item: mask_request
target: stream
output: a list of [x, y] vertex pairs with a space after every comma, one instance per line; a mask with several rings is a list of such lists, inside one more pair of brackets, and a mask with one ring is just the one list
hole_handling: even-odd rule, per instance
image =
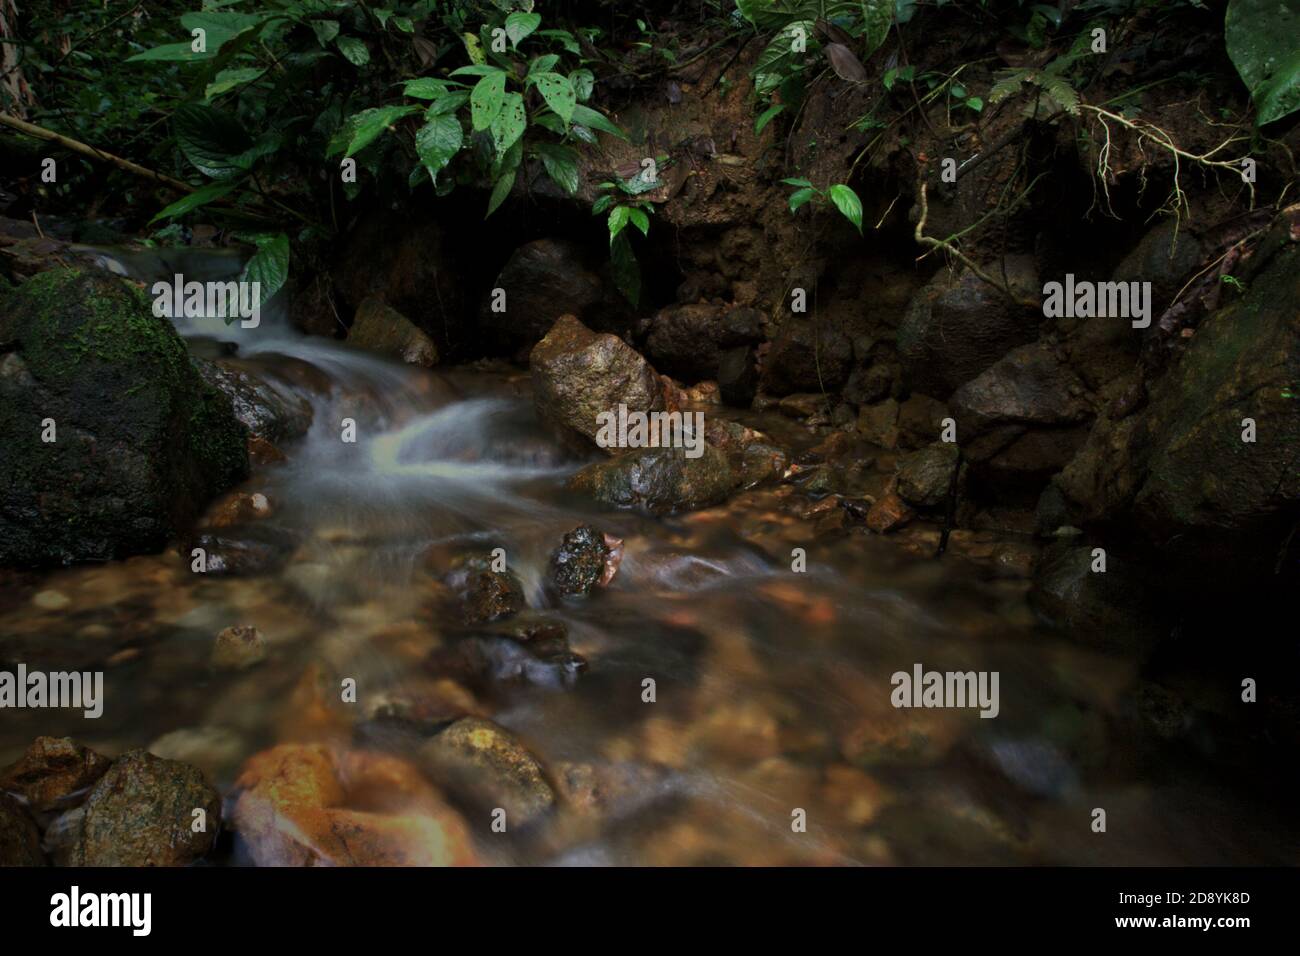
[[[202, 355], [232, 350], [241, 366], [310, 401], [314, 421], [303, 439], [283, 445], [287, 462], [257, 467], [241, 490], [265, 494], [271, 515], [221, 532], [293, 542], [283, 566], [249, 576], [195, 575], [180, 551], [29, 576], [0, 600], [7, 658], [105, 673], [105, 715], [91, 722], [70, 711], [9, 711], [0, 725], [0, 765], [16, 759], [38, 734], [67, 735], [109, 755], [139, 746], [197, 763], [228, 796], [247, 757], [283, 741], [315, 741], [412, 753], [420, 722], [384, 720], [391, 702], [418, 699], [490, 718], [519, 736], [555, 780], [598, 780], [592, 808], [567, 806], [534, 825], [494, 835], [476, 809], [462, 805], [481, 859], [492, 864], [1225, 864], [1287, 861], [1295, 825], [1274, 799], [1203, 755], [1216, 743], [1167, 742], [1141, 703], [1153, 697], [1134, 662], [1091, 651], [1039, 626], [1026, 601], [1029, 579], [968, 555], [1015, 554], [1030, 546], [1016, 537], [963, 531], [942, 561], [932, 557], [939, 528], [919, 525], [902, 537], [829, 532], [793, 507], [791, 485], [767, 483], [706, 511], [660, 518], [603, 510], [564, 490], [565, 479], [584, 463], [547, 438], [534, 415], [526, 372], [498, 363], [425, 371], [292, 330], [280, 303], [271, 303], [255, 330], [213, 320], [181, 321], [178, 328]], [[497, 549], [523, 584], [528, 605], [520, 620], [563, 624], [571, 656], [541, 659], [516, 644], [495, 646], [492, 675], [468, 677], [429, 664], [467, 633], [450, 614], [445, 577], [458, 561]], [[561, 598], [547, 584], [548, 557], [566, 532], [586, 523], [625, 542], [622, 561], [610, 585], [586, 597]], [[982, 720], [977, 708], [898, 708], [891, 705], [892, 674], [924, 670], [998, 672], [998, 715]], [[230, 277], [239, 262], [216, 251], [106, 252], [115, 268], [139, 280]], [[248, 671], [215, 674], [207, 664], [216, 632], [241, 623], [257, 626], [269, 643], [268, 659]], [[789, 419], [772, 411], [728, 413], [799, 448], [817, 441]], [[226, 835], [216, 863], [247, 863], [238, 839]], [[335, 687], [346, 677], [356, 681], [357, 703], [340, 705]], [[1094, 807], [1107, 810], [1108, 833], [1093, 832]], [[806, 571], [791, 570], [795, 548], [807, 551]], [[355, 421], [356, 442], [341, 440], [345, 418]]]

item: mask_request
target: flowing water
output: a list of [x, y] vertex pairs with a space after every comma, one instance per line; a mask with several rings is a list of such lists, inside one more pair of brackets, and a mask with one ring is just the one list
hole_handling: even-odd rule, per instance
[[[69, 711], [8, 711], [0, 728], [0, 764], [16, 758], [37, 734], [70, 735], [108, 754], [143, 746], [196, 762], [227, 795], [247, 757], [283, 740], [405, 749], [410, 738], [383, 733], [379, 702], [451, 695], [516, 733], [558, 779], [596, 779], [597, 800], [571, 801], [539, 824], [498, 836], [468, 807], [479, 853], [487, 862], [584, 864], [1193, 863], [1294, 862], [1294, 827], [1193, 740], [1161, 734], [1162, 690], [1143, 683], [1133, 662], [1088, 651], [1039, 628], [1026, 604], [1026, 576], [969, 558], [1030, 547], [991, 535], [960, 535], [943, 561], [931, 557], [938, 529], [921, 526], [891, 537], [833, 531], [799, 515], [789, 485], [746, 491], [721, 508], [661, 519], [601, 510], [564, 492], [564, 478], [582, 464], [546, 438], [533, 415], [526, 374], [494, 366], [445, 372], [410, 368], [325, 339], [300, 336], [273, 307], [255, 330], [208, 320], [179, 323], [187, 337], [236, 343], [239, 362], [311, 401], [315, 419], [306, 437], [284, 446], [287, 462], [258, 468], [242, 490], [265, 493], [274, 511], [253, 530], [293, 541], [292, 556], [278, 571], [245, 577], [192, 574], [180, 551], [20, 578], [0, 602], [3, 658], [49, 669], [105, 670], [105, 716], [90, 722]], [[441, 580], [458, 559], [500, 547], [526, 589], [529, 619], [560, 620], [586, 671], [504, 653], [495, 680], [449, 682], [429, 661], [464, 637]], [[564, 533], [585, 522], [625, 541], [624, 558], [611, 585], [585, 598], [561, 599], [547, 585], [547, 560]], [[983, 720], [976, 709], [900, 709], [890, 705], [892, 673], [925, 670], [998, 672], [999, 714]], [[224, 255], [194, 251], [168, 262], [161, 254], [111, 253], [117, 268], [139, 279], [225, 277], [238, 264]], [[255, 624], [270, 642], [267, 661], [238, 674], [214, 674], [207, 664], [215, 633], [234, 624]], [[785, 419], [752, 413], [746, 423], [813, 444]], [[357, 704], [337, 701], [342, 678], [356, 680]], [[1107, 833], [1093, 833], [1093, 808], [1107, 809]], [[242, 862], [238, 841], [226, 841], [221, 860]], [[790, 570], [794, 548], [807, 551], [807, 571]], [[345, 418], [356, 420], [356, 442], [340, 440]]]

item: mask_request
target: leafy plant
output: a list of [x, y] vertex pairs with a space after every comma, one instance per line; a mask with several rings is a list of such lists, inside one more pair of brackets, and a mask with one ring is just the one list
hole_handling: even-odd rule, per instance
[[626, 230], [629, 224], [640, 230], [643, 236], [649, 236], [650, 216], [654, 214], [653, 204], [640, 197], [659, 188], [662, 184], [658, 176], [659, 169], [668, 163], [668, 157], [659, 157], [630, 178], [605, 181], [597, 187], [602, 193], [593, 204], [592, 215], [606, 215], [609, 234], [612, 271], [615, 282], [622, 294], [635, 306], [639, 303], [641, 284], [640, 268]]
[[809, 180], [801, 178], [789, 178], [781, 180], [784, 184], [794, 187], [795, 191], [788, 199], [789, 210], [793, 213], [809, 202], [833, 205], [862, 234], [863, 209], [861, 202], [855, 191], [845, 184], [834, 184], [823, 190], [817, 188]]
[[1256, 124], [1262, 126], [1300, 110], [1300, 6], [1295, 0], [1230, 0], [1225, 17], [1225, 40], [1229, 56], [1251, 94], [1257, 110]]

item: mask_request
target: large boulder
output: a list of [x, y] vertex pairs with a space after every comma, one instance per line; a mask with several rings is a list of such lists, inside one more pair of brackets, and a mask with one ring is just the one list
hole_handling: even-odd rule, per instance
[[187, 866], [209, 853], [221, 824], [221, 798], [195, 767], [176, 761], [163, 759], [140, 749], [121, 755], [95, 785], [85, 803], [81, 832], [72, 857], [79, 866]]
[[[1300, 245], [1284, 220], [1261, 244], [1259, 250], [1236, 271], [1249, 290], [1244, 297], [1208, 317], [1196, 331], [1180, 359], [1156, 382], [1148, 384], [1150, 398], [1144, 407], [1100, 418], [1084, 446], [1055, 481], [1077, 524], [1108, 523], [1140, 530], [1171, 564], [1166, 568], [1190, 585], [1232, 587], [1273, 579], [1284, 546], [1300, 513], [1300, 475], [1296, 449], [1300, 447], [1300, 401], [1293, 396], [1300, 377]], [[1255, 441], [1247, 441], [1248, 421], [1253, 422]]]
[[852, 368], [853, 356], [851, 340], [842, 332], [825, 324], [791, 318], [782, 328], [770, 345], [764, 359], [759, 387], [766, 395], [781, 396], [802, 392], [838, 391], [846, 382]]
[[542, 420], [568, 438], [576, 436], [590, 448], [602, 426], [596, 419], [599, 413], [613, 411], [622, 403], [631, 413], [664, 410], [663, 387], [658, 375], [642, 356], [615, 335], [591, 331], [572, 315], [563, 315], [531, 352], [530, 368], [536, 406]]
[[348, 337], [348, 342], [359, 347], [384, 354], [410, 364], [431, 367], [437, 363], [439, 355], [437, 347], [431, 338], [397, 310], [388, 305], [380, 298], [372, 296], [363, 300], [358, 307]]
[[359, 309], [364, 301], [374, 295], [411, 320], [417, 327], [430, 334], [444, 354], [464, 340], [466, 314], [464, 268], [457, 255], [456, 238], [449, 239], [441, 226], [431, 220], [410, 220], [382, 210], [365, 215], [349, 234], [348, 242], [341, 251], [333, 275], [333, 288], [344, 312]]
[[[1042, 317], [1039, 310], [1015, 305], [1001, 292], [968, 271], [955, 278], [943, 271], [915, 295], [899, 327], [897, 341], [906, 385], [915, 391], [942, 399], [998, 361], [1012, 348], [1035, 340]], [[1026, 257], [1007, 257], [1006, 274], [1012, 290], [1025, 298], [1037, 298], [1040, 293], [1034, 262]]]
[[247, 435], [226, 397], [203, 381], [170, 321], [155, 316], [144, 293], [105, 271], [68, 269], [38, 274], [9, 296], [0, 323], [0, 498], [0, 564], [47, 565], [83, 560], [103, 560], [159, 550], [198, 516], [210, 499], [244, 478], [248, 470]]
[[1067, 463], [1086, 439], [1086, 432], [1081, 426], [1092, 414], [1084, 385], [1061, 360], [1053, 348], [1041, 343], [1019, 347], [955, 391], [949, 401], [963, 451], [974, 462], [975, 470], [1002, 480], [1017, 479], [1030, 483], [1043, 482]]
[[614, 458], [589, 465], [571, 477], [569, 487], [607, 505], [630, 508], [642, 508], [654, 514], [688, 511], [711, 506], [724, 500], [739, 482], [726, 454], [707, 443], [700, 458], [689, 458], [681, 448], [654, 448], [630, 451]]
[[757, 309], [743, 307], [720, 307], [705, 303], [666, 307], [654, 316], [645, 343], [646, 354], [662, 371], [690, 383], [718, 378], [720, 359], [726, 350], [757, 343], [763, 339], [763, 316]]
[[[567, 241], [547, 238], [526, 243], [515, 250], [497, 277], [493, 287], [480, 308], [480, 319], [485, 328], [511, 346], [533, 345], [547, 333], [562, 315], [573, 315], [590, 325], [599, 321], [598, 308], [605, 294], [602, 279], [590, 267], [580, 246]], [[504, 291], [504, 311], [494, 310], [495, 289]]]
[[230, 399], [235, 416], [248, 430], [249, 434], [276, 445], [302, 437], [312, 425], [314, 413], [311, 403], [288, 385], [273, 378], [259, 374], [236, 359], [209, 360], [195, 357], [195, 366], [207, 382]]

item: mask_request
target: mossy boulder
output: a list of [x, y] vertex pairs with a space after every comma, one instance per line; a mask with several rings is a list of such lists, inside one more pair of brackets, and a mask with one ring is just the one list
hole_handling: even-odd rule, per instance
[[145, 293], [109, 273], [90, 269], [62, 269], [36, 275], [7, 297], [0, 324], [0, 565], [42, 566], [86, 560], [105, 560], [158, 550], [192, 522], [211, 498], [246, 477], [248, 468], [246, 430], [235, 417], [229, 400], [203, 381], [191, 361], [184, 344], [168, 320], [154, 316]]
[[608, 505], [627, 508], [640, 508], [654, 514], [691, 511], [721, 503], [740, 483], [725, 453], [706, 444], [700, 458], [689, 458], [681, 448], [652, 448], [627, 452], [611, 459], [590, 464], [573, 475], [568, 484], [569, 488]]

